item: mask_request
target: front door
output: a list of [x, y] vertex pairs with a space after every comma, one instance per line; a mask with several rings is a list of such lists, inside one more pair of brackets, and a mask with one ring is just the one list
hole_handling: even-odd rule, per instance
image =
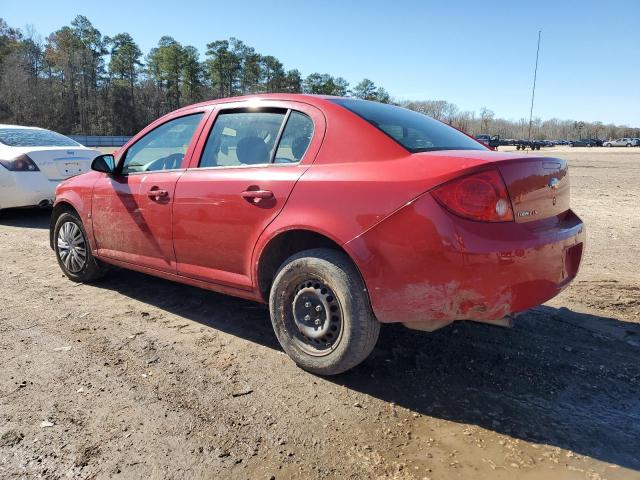
[[192, 165], [178, 181], [174, 201], [174, 241], [178, 274], [250, 290], [252, 284], [250, 260], [258, 237], [283, 208], [295, 184], [314, 158], [322, 139], [324, 124], [320, 113], [311, 107], [293, 102], [283, 103], [276, 107], [260, 108], [220, 108], [208, 136], [202, 135], [199, 160], [194, 154]]
[[115, 174], [102, 176], [93, 187], [92, 214], [93, 228], [99, 256], [105, 257], [159, 270], [175, 272], [175, 257], [173, 249], [172, 208], [176, 184], [182, 174], [193, 150], [192, 139], [196, 138], [205, 113], [198, 112], [193, 114], [174, 118], [154, 128], [132, 144], [120, 158]]

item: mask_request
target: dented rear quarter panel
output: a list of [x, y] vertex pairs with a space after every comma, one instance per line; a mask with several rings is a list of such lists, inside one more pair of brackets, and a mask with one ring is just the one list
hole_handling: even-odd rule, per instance
[[509, 222], [488, 224], [459, 218], [444, 210], [429, 194], [424, 194], [344, 246], [358, 265], [367, 286], [373, 310], [380, 322], [410, 322], [468, 320], [491, 321], [536, 306], [558, 294], [575, 276], [577, 269], [569, 271], [565, 263], [565, 253], [568, 248], [584, 242], [585, 234], [582, 222], [570, 210], [561, 216], [534, 223], [520, 224]]

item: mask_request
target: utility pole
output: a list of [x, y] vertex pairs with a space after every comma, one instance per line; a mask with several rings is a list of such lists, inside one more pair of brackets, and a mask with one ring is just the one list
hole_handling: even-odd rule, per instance
[[534, 74], [532, 94], [530, 112], [530, 117], [528, 135], [528, 141], [531, 141], [532, 117], [534, 103], [537, 74], [538, 62], [540, 46], [541, 34], [541, 29], [538, 33], [538, 38], [536, 58]]

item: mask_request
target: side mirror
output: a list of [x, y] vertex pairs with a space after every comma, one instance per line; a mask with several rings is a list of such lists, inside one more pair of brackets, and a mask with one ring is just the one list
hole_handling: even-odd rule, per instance
[[115, 169], [115, 159], [113, 155], [109, 154], [103, 154], [105, 155], [100, 155], [94, 158], [91, 165], [92, 170], [109, 174], [113, 174]]

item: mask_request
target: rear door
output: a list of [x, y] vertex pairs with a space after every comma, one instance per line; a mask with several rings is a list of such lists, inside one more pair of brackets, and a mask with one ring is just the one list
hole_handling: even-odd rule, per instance
[[92, 204], [93, 231], [100, 256], [168, 272], [176, 272], [173, 245], [172, 207], [176, 183], [187, 166], [207, 112], [197, 111], [172, 118], [154, 126], [128, 147], [120, 158], [115, 175], [104, 175], [94, 184]]
[[185, 276], [246, 289], [252, 288], [250, 261], [254, 246], [259, 236], [284, 206], [296, 182], [314, 159], [319, 149], [324, 134], [325, 122], [322, 113], [314, 107], [298, 102], [280, 102], [262, 101], [259, 106], [242, 103], [227, 104], [219, 107], [200, 139], [190, 167], [177, 183], [174, 204], [174, 242], [178, 273]]

